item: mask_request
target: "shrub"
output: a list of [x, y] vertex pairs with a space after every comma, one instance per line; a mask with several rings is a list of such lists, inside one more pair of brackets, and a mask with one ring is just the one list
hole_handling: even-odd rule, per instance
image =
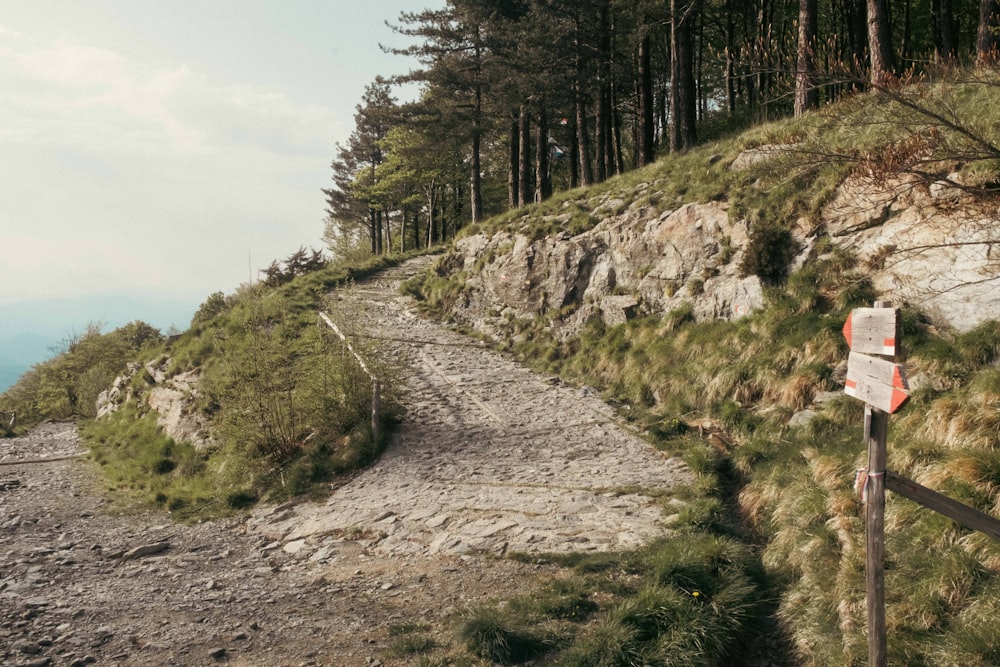
[[469, 651], [480, 658], [507, 665], [530, 659], [542, 653], [544, 649], [542, 642], [524, 629], [512, 627], [509, 617], [494, 606], [468, 611], [460, 620], [459, 635]]
[[766, 284], [773, 285], [783, 283], [788, 274], [789, 267], [798, 249], [797, 243], [788, 229], [771, 224], [754, 227], [739, 268], [742, 276], [756, 275]]

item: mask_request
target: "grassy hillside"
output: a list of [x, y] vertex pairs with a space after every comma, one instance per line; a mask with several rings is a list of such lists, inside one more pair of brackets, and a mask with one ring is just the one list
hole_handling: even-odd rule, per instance
[[[665, 159], [646, 169], [485, 223], [469, 233], [509, 230], [537, 238], [552, 231], [556, 212], [579, 212], [556, 228], [577, 234], [595, 225], [595, 202], [621, 199], [629, 207], [638, 192], [656, 193], [658, 207], [721, 199], [730, 202], [732, 216], [752, 222], [751, 252], [743, 269], [769, 281], [766, 309], [736, 322], [695, 322], [686, 308], [609, 327], [595, 317], [579, 336], [558, 340], [547, 327], [553, 312], [534, 320], [511, 320], [507, 339], [496, 341], [539, 369], [600, 388], [628, 419], [645, 428], [656, 446], [684, 456], [701, 475], [674, 539], [653, 548], [668, 554], [680, 544], [732, 538], [760, 558], [751, 596], [754, 614], [767, 614], [769, 600], [788, 644], [785, 652], [790, 662], [807, 665], [863, 664], [866, 659], [863, 507], [853, 487], [856, 470], [866, 465], [862, 403], [841, 394], [847, 347], [840, 330], [851, 307], [870, 306], [875, 295], [863, 264], [821, 236], [804, 267], [787, 275], [783, 249], [797, 220], [813, 220], [847, 175], [858, 172], [879, 179], [908, 175], [919, 185], [953, 174], [979, 204], [996, 208], [995, 184], [1000, 181], [1000, 124], [992, 110], [1000, 101], [997, 76], [965, 73], [948, 82], [922, 83], [847, 100], [806, 117], [763, 126], [738, 137]], [[932, 326], [917, 308], [903, 309], [903, 338], [909, 375], [919, 384], [908, 405], [890, 420], [889, 468], [1000, 518], [1000, 323], [992, 321], [959, 336]], [[891, 665], [1000, 665], [1000, 544], [890, 492], [887, 504], [887, 610]], [[699, 641], [697, 628], [676, 646], [681, 626], [700, 627], [663, 596], [690, 594], [690, 585], [652, 574], [657, 567], [648, 561], [639, 569], [648, 579], [612, 594], [586, 622], [542, 631], [554, 619], [535, 610], [493, 619], [493, 628], [532, 627], [559, 649], [557, 663], [574, 665], [721, 664], [753, 624], [728, 625], [735, 642], [722, 647]], [[448, 318], [450, 305], [463, 294], [466, 273], [445, 277], [432, 275], [407, 286], [437, 316]], [[757, 166], [737, 171], [727, 167], [744, 149], [774, 144], [793, 147]], [[480, 635], [466, 637], [469, 649], [489, 657]], [[751, 645], [757, 659], [767, 652], [783, 653], [779, 646]], [[584, 566], [571, 580], [591, 587]], [[792, 422], [791, 416], [811, 407], [813, 418]]]
[[[169, 509], [179, 517], [192, 519], [234, 511], [264, 499], [279, 499], [311, 492], [333, 477], [361, 466], [376, 454], [381, 443], [374, 441], [370, 426], [371, 385], [335, 337], [317, 326], [317, 312], [328, 308], [327, 294], [338, 286], [398, 263], [402, 259], [383, 257], [361, 266], [314, 266], [309, 272], [275, 263], [274, 276], [264, 283], [242, 286], [234, 295], [213, 294], [200, 306], [187, 332], [169, 339], [144, 322], [135, 322], [108, 333], [93, 325], [55, 358], [35, 365], [0, 397], [0, 410], [17, 412], [19, 432], [45, 420], [77, 420], [95, 459], [104, 469], [108, 488]], [[197, 413], [210, 424], [213, 446], [198, 449], [190, 442], [173, 440], [161, 430], [147, 399], [155, 386], [182, 374], [192, 374], [199, 379], [188, 410]], [[120, 392], [130, 399], [110, 415], [95, 420], [98, 397], [118, 378]], [[365, 351], [379, 376], [390, 379], [395, 372], [374, 348]], [[384, 397], [386, 419], [391, 419], [396, 398], [389, 389]]]

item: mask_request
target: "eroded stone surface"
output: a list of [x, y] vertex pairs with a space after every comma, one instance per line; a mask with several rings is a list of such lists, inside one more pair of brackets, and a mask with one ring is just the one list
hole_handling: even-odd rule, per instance
[[417, 270], [412, 266], [339, 295], [350, 306], [341, 310], [340, 319], [364, 318], [406, 363], [406, 416], [379, 462], [334, 491], [325, 503], [302, 504], [284, 512], [272, 509], [256, 512], [249, 524], [269, 538], [288, 544], [330, 534], [371, 535], [373, 551], [388, 554], [547, 552], [608, 550], [634, 547], [665, 532], [660, 503], [647, 494], [665, 492], [690, 479], [683, 464], [658, 452], [619, 424], [612, 410], [592, 390], [572, 388], [535, 375], [507, 357], [417, 316], [396, 289], [399, 279]]

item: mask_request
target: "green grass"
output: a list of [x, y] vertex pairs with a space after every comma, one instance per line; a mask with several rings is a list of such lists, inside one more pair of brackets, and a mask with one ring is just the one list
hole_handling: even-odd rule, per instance
[[213, 505], [216, 513], [224, 513], [228, 506], [219, 495], [221, 490], [217, 486], [208, 455], [197, 451], [189, 443], [177, 442], [163, 434], [151, 411], [140, 417], [133, 406], [127, 406], [105, 419], [89, 422], [84, 426], [82, 434], [90, 449], [92, 459], [101, 466], [108, 488], [176, 513], [179, 518], [200, 514], [207, 505]]
[[[574, 337], [556, 336], [559, 312], [509, 322], [497, 344], [536, 368], [597, 389], [664, 451], [682, 457], [695, 474], [694, 483], [663, 506], [674, 517], [675, 544], [659, 544], [662, 560], [646, 552], [552, 557], [569, 570], [567, 588], [586, 592], [595, 606], [582, 620], [551, 615], [528, 599], [508, 601], [509, 622], [545, 630], [551, 646], [543, 662], [570, 665], [722, 664], [750, 629], [762, 627], [788, 641], [782, 661], [802, 665], [862, 664], [866, 657], [863, 506], [852, 488], [856, 469], [865, 464], [861, 403], [845, 396], [825, 403], [809, 425], [790, 429], [787, 421], [819, 392], [841, 390], [838, 374], [848, 351], [840, 330], [850, 308], [870, 305], [876, 295], [865, 265], [821, 235], [803, 269], [786, 276], [774, 272], [793, 225], [814, 223], [846, 177], [867, 173], [877, 180], [896, 176], [884, 164], [919, 178], [933, 179], [958, 169], [967, 185], [995, 188], [1000, 170], [990, 146], [1000, 145], [1000, 126], [991, 110], [1000, 100], [997, 74], [959, 71], [942, 84], [922, 81], [897, 91], [851, 97], [807, 116], [768, 124], [673, 157], [591, 189], [562, 193], [554, 200], [488, 221], [467, 233], [521, 233], [531, 239], [558, 232], [573, 234], [633, 205], [664, 212], [690, 202], [727, 201], [732, 219], [749, 221], [762, 247], [745, 270], [770, 279], [764, 310], [735, 322], [693, 322], [691, 308], [643, 317], [612, 328], [595, 317]], [[890, 422], [889, 465], [900, 473], [998, 517], [1000, 502], [1000, 322], [989, 322], [958, 336], [934, 327], [918, 309], [903, 308], [903, 343], [910, 377], [922, 376], [925, 385]], [[887, 507], [887, 583], [890, 663], [919, 665], [998, 664], [996, 619], [1000, 606], [1000, 544], [891, 493]], [[469, 277], [444, 270], [412, 288], [428, 310], [447, 320]], [[743, 149], [771, 145], [794, 146], [745, 171], [727, 168]], [[900, 100], [913, 102], [965, 124], [983, 141], [958, 134]], [[691, 589], [706, 590], [705, 600], [726, 602], [710, 613], [692, 603]], [[553, 593], [540, 589], [530, 597], [551, 600]], [[738, 554], [722, 568], [718, 554]]]

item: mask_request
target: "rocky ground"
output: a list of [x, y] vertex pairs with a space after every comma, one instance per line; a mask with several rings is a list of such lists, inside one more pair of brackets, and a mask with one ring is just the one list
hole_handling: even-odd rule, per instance
[[[0, 663], [14, 665], [338, 665], [407, 664], [391, 651], [393, 629], [406, 622], [425, 621], [430, 634], [446, 644], [453, 613], [484, 600], [514, 596], [555, 572], [541, 553], [629, 548], [665, 531], [660, 496], [688, 478], [682, 464], [659, 454], [615, 421], [613, 412], [592, 392], [532, 374], [508, 358], [417, 316], [396, 286], [426, 263], [425, 259], [342, 292], [331, 314], [368, 320], [388, 351], [407, 361], [404, 419], [379, 462], [333, 490], [327, 502], [260, 508], [250, 516], [189, 526], [172, 523], [168, 515], [116, 505], [101, 492], [98, 471], [84, 456], [72, 424], [46, 424], [25, 437], [0, 441]], [[514, 551], [539, 555], [532, 563], [497, 557]]]

